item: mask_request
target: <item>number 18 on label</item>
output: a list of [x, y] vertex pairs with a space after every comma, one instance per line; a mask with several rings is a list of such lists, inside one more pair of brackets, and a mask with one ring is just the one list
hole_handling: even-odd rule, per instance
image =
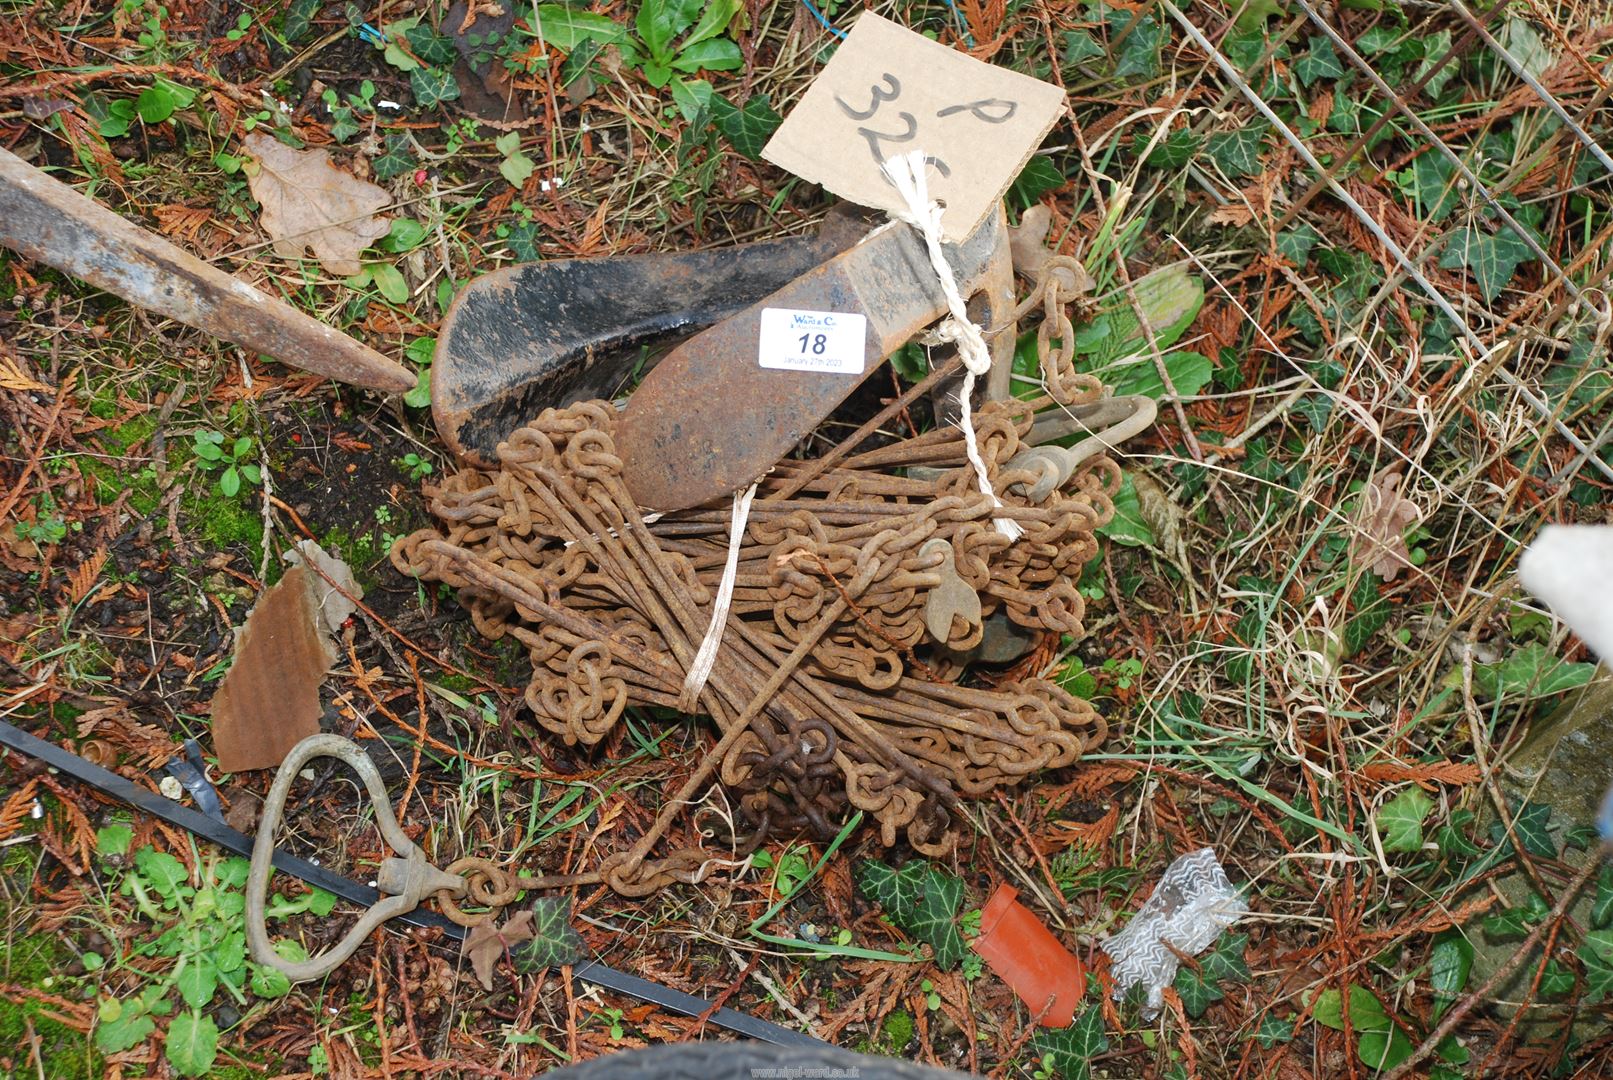
[[861, 314], [771, 308], [765, 308], [760, 317], [759, 366], [768, 369], [819, 372], [833, 374], [862, 374], [865, 369], [866, 317]]

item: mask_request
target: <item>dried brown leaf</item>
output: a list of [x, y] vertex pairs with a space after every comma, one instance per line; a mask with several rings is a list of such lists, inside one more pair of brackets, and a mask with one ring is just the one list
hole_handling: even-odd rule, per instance
[[1411, 568], [1410, 553], [1404, 539], [1404, 531], [1423, 516], [1415, 504], [1399, 495], [1404, 476], [1397, 470], [1391, 469], [1379, 475], [1363, 489], [1356, 515], [1352, 560], [1386, 581], [1392, 581], [1402, 569]]
[[500, 926], [495, 926], [491, 920], [475, 926], [463, 941], [461, 955], [469, 959], [476, 976], [484, 989], [491, 991], [493, 987], [493, 971], [497, 961], [515, 946], [532, 939], [534, 935], [533, 914], [530, 910], [524, 910]]
[[300, 259], [308, 248], [329, 272], [345, 276], [360, 272], [359, 252], [389, 232], [389, 220], [376, 214], [392, 201], [387, 191], [332, 166], [326, 150], [295, 150], [257, 131], [246, 137], [243, 146], [252, 159], [246, 168], [252, 193], [262, 207], [260, 224], [273, 241], [274, 252], [282, 258]]

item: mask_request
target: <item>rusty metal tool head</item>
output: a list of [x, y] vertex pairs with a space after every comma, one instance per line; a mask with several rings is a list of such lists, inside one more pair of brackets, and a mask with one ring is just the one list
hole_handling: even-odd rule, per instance
[[641, 359], [642, 347], [709, 326], [757, 301], [846, 248], [867, 232], [868, 225], [849, 213], [833, 213], [818, 234], [706, 250], [531, 263], [502, 269], [476, 279], [455, 298], [440, 331], [432, 371], [432, 414], [440, 435], [456, 455], [473, 464], [495, 463], [497, 444], [544, 409], [614, 395]]
[[[640, 504], [659, 510], [675, 510], [697, 505], [737, 490], [769, 469], [837, 407], [882, 361], [946, 312], [945, 299], [920, 237], [909, 226], [892, 223], [873, 232], [861, 242], [732, 317], [686, 341], [660, 363], [629, 400], [615, 439], [628, 489]], [[861, 374], [763, 369], [757, 359], [762, 312], [770, 308], [857, 314], [866, 317], [865, 364]], [[1008, 267], [1006, 224], [999, 210], [968, 239], [945, 250], [966, 300], [978, 293], [995, 271]]]
[[0, 243], [35, 261], [50, 265], [137, 305], [301, 369], [353, 385], [382, 391], [403, 392], [415, 386], [415, 376], [404, 367], [344, 334], [212, 266], [153, 233], [126, 220], [0, 148]]

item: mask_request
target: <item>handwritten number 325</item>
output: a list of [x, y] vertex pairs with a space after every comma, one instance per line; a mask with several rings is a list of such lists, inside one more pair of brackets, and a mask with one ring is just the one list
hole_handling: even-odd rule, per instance
[[[900, 81], [894, 74], [882, 73], [881, 83], [870, 87], [870, 99], [866, 108], [857, 109], [837, 94], [834, 101], [847, 117], [856, 121], [865, 121], [874, 117], [884, 103], [899, 99], [902, 89]], [[873, 160], [882, 165], [889, 155], [882, 152], [881, 142], [898, 144], [910, 142], [917, 136], [918, 122], [912, 113], [904, 110], [895, 114], [904, 126], [902, 132], [881, 131], [869, 126], [859, 126], [856, 130], [866, 141]], [[937, 111], [937, 118], [943, 119], [966, 112], [985, 123], [1000, 124], [1011, 118], [1017, 110], [1017, 102], [994, 98], [948, 106]], [[950, 169], [942, 159], [927, 155], [926, 161], [935, 167], [942, 177], [950, 177]]]

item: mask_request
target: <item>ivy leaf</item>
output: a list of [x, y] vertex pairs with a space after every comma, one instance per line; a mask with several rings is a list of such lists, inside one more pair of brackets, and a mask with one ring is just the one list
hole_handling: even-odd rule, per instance
[[1486, 302], [1493, 302], [1511, 280], [1520, 264], [1535, 258], [1518, 234], [1509, 227], [1492, 234], [1470, 225], [1454, 231], [1441, 256], [1440, 265], [1447, 269], [1468, 269]]
[[1435, 806], [1431, 797], [1417, 787], [1413, 786], [1401, 792], [1379, 809], [1376, 815], [1376, 823], [1382, 839], [1384, 850], [1388, 852], [1408, 852], [1420, 850], [1423, 843], [1423, 822]]
[[1304, 87], [1308, 88], [1322, 78], [1337, 78], [1343, 75], [1345, 69], [1336, 54], [1330, 39], [1321, 34], [1308, 37], [1309, 50], [1306, 55], [1296, 60], [1293, 66], [1294, 73]]
[[1453, 182], [1456, 166], [1442, 154], [1430, 151], [1419, 155], [1412, 163], [1409, 177], [1412, 191], [1421, 215], [1432, 221], [1441, 221], [1454, 209], [1459, 200], [1459, 190]]
[[1087, 30], [1065, 31], [1065, 47], [1063, 53], [1063, 61], [1065, 65], [1078, 64], [1105, 56], [1105, 50]]
[[[1449, 30], [1445, 29], [1429, 36], [1423, 42], [1423, 59], [1413, 77], [1413, 81], [1421, 81], [1436, 64], [1452, 51], [1452, 38]], [[1459, 61], [1453, 61], [1442, 68], [1439, 73], [1429, 80], [1424, 89], [1430, 99], [1437, 99], [1445, 86], [1456, 74], [1459, 66]]]
[[1549, 959], [1541, 976], [1539, 991], [1543, 996], [1558, 997], [1571, 992], [1576, 984], [1574, 974], [1555, 959]]
[[710, 102], [715, 124], [737, 152], [752, 160], [760, 160], [762, 148], [782, 122], [782, 118], [772, 109], [766, 93], [757, 93], [748, 99], [742, 108], [737, 108], [719, 95], [713, 94]]
[[897, 926], [932, 946], [937, 964], [944, 970], [952, 970], [963, 957], [964, 945], [956, 923], [963, 892], [961, 880], [941, 872], [926, 862], [913, 859], [898, 870], [873, 860], [859, 865], [857, 876], [858, 888], [867, 896], [879, 903]]
[[1433, 1019], [1438, 1019], [1465, 987], [1469, 978], [1474, 958], [1473, 945], [1457, 930], [1452, 928], [1437, 937], [1430, 956], [1429, 982], [1435, 996]]
[[1531, 892], [1525, 903], [1485, 917], [1482, 924], [1485, 934], [1494, 941], [1516, 940], [1527, 936], [1529, 929], [1543, 921], [1549, 913], [1549, 908], [1539, 896]]
[[1279, 1044], [1290, 1042], [1293, 1036], [1293, 1019], [1281, 1019], [1267, 1012], [1263, 1017], [1260, 1024], [1253, 1036], [1262, 1048], [1270, 1049]]
[[1307, 224], [1301, 224], [1276, 235], [1276, 246], [1279, 253], [1296, 267], [1302, 268], [1308, 263], [1312, 249], [1322, 238], [1319, 232]]
[[1346, 654], [1353, 655], [1361, 650], [1388, 622], [1391, 612], [1390, 604], [1381, 594], [1378, 586], [1371, 574], [1362, 574], [1352, 591], [1351, 598], [1353, 614], [1346, 622], [1342, 634], [1343, 644]]
[[1372, 56], [1385, 51], [1392, 46], [1400, 35], [1400, 31], [1392, 27], [1380, 24], [1365, 31], [1355, 42], [1355, 47], [1364, 55]]
[[283, 19], [281, 27], [281, 35], [287, 45], [295, 44], [311, 29], [313, 19], [323, 5], [323, 0], [294, 0]]
[[[1549, 805], [1525, 802], [1513, 823], [1512, 830], [1527, 852], [1538, 857], [1553, 858], [1557, 855], [1556, 845], [1549, 833], [1549, 822], [1552, 811]], [[1503, 824], [1498, 821], [1491, 824], [1491, 837], [1499, 845], [1505, 845], [1506, 851], [1511, 852], [1511, 838]]]
[[415, 169], [417, 162], [410, 149], [410, 142], [407, 136], [398, 134], [387, 134], [381, 154], [371, 160], [371, 171], [377, 180], [388, 181]]
[[1474, 689], [1487, 698], [1519, 697], [1526, 698], [1543, 697], [1577, 688], [1588, 682], [1595, 675], [1596, 665], [1589, 663], [1568, 663], [1539, 642], [1532, 642], [1514, 650], [1504, 660], [1474, 666]]
[[1088, 1080], [1091, 1060], [1108, 1049], [1109, 1041], [1104, 1030], [1101, 1007], [1094, 1005], [1081, 1014], [1069, 1027], [1058, 1029], [1038, 1029], [1031, 1039], [1031, 1049], [1038, 1059], [1048, 1059], [1053, 1069], [1066, 1080]]
[[1050, 157], [1043, 155], [1033, 155], [1010, 187], [1010, 195], [1015, 205], [1021, 209], [1029, 208], [1048, 192], [1056, 190], [1066, 183], [1067, 179]]
[[197, 1012], [178, 1014], [170, 1024], [165, 1040], [165, 1055], [178, 1074], [184, 1076], [203, 1076], [210, 1070], [216, 1057], [218, 1038], [218, 1030], [212, 1016]]
[[1234, 131], [1215, 134], [1209, 137], [1207, 145], [1208, 154], [1229, 178], [1236, 179], [1255, 175], [1260, 172], [1259, 154], [1267, 132], [1266, 125], [1252, 125]]
[[1213, 980], [1205, 977], [1204, 973], [1184, 964], [1179, 968], [1173, 985], [1182, 1001], [1184, 1009], [1190, 1018], [1199, 1018], [1211, 1004], [1222, 999], [1224, 994]]
[[[1120, 79], [1135, 75], [1150, 78], [1158, 74], [1160, 49], [1166, 38], [1165, 30], [1153, 16], [1145, 16], [1137, 22], [1131, 33], [1122, 42], [1114, 73], [1115, 78]], [[1119, 10], [1120, 28], [1130, 21], [1132, 12]]]
[[1605, 929], [1613, 918], [1613, 866], [1605, 866], [1598, 877], [1597, 888], [1590, 914], [1591, 926], [1595, 929]]
[[576, 963], [587, 955], [586, 945], [571, 922], [571, 902], [568, 896], [552, 896], [536, 899], [531, 910], [531, 939], [515, 949], [512, 954], [517, 971], [524, 973]]
[[1440, 828], [1435, 837], [1442, 855], [1447, 858], [1456, 857], [1469, 858], [1482, 854], [1483, 850], [1471, 841], [1462, 829], [1474, 819], [1471, 811], [1459, 810], [1452, 814], [1448, 823]]
[[452, 38], [429, 25], [418, 25], [405, 29], [402, 34], [416, 58], [428, 65], [438, 66], [452, 64], [456, 57], [456, 50]]
[[1206, 978], [1220, 981], [1249, 982], [1250, 976], [1244, 957], [1248, 942], [1248, 933], [1237, 934], [1223, 933], [1211, 951], [1200, 958], [1200, 966]]
[[[1186, 128], [1175, 129], [1152, 147], [1144, 161], [1147, 165], [1159, 168], [1178, 168], [1192, 160], [1201, 146], [1202, 138]], [[1140, 152], [1147, 145], [1148, 139], [1140, 135], [1134, 144], [1134, 150]]]
[[422, 108], [435, 108], [444, 102], [457, 99], [460, 95], [460, 87], [449, 69], [422, 67], [410, 72], [409, 77], [410, 85], [417, 104]]
[[1613, 930], [1597, 930], [1586, 933], [1577, 953], [1586, 971], [1587, 1002], [1594, 1002], [1613, 989]]

